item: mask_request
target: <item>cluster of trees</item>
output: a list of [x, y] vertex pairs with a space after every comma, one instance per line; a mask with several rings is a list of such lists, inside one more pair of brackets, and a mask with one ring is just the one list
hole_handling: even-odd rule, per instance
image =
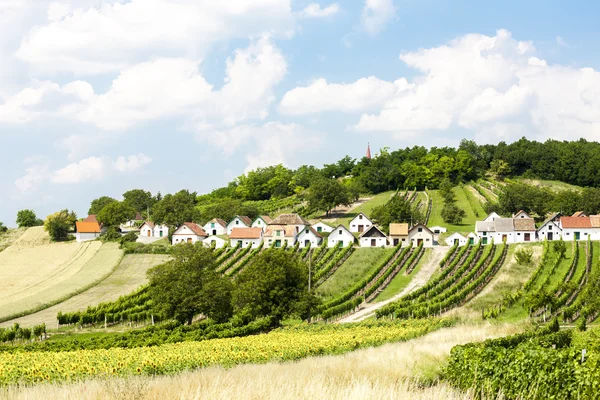
[[37, 217], [35, 212], [30, 209], [26, 209], [18, 211], [17, 216], [16, 222], [19, 228], [39, 226], [43, 225], [43, 221]]
[[371, 213], [371, 217], [388, 233], [390, 223], [401, 222], [411, 223], [415, 224], [420, 223], [424, 223], [425, 217], [415, 206], [414, 208], [408, 199], [397, 194], [392, 197], [385, 205], [374, 207]]
[[64, 241], [69, 239], [69, 233], [73, 231], [77, 220], [76, 212], [65, 209], [49, 215], [43, 223], [44, 224], [44, 228], [48, 233], [52, 241]]
[[298, 315], [305, 317], [309, 304], [315, 304], [315, 297], [307, 292], [308, 268], [298, 255], [287, 252], [268, 250], [263, 251], [232, 281], [228, 278], [216, 272], [216, 264], [213, 252], [199, 244], [193, 245], [186, 245], [173, 248], [172, 260], [148, 270], [148, 275], [150, 283], [149, 292], [157, 313], [168, 318], [173, 318], [183, 323], [191, 323], [195, 316], [202, 314], [218, 322], [223, 322], [233, 319], [247, 323], [262, 317], [270, 317], [275, 325], [289, 315]]
[[463, 218], [465, 218], [466, 214], [465, 210], [458, 207], [456, 198], [455, 194], [453, 190], [454, 186], [449, 179], [444, 179], [441, 184], [439, 189], [439, 193], [443, 200], [444, 204], [442, 210], [441, 215], [444, 221], [451, 224], [458, 225], [461, 223]]
[[19, 340], [24, 341], [28, 341], [32, 339], [42, 339], [46, 334], [46, 325], [44, 324], [37, 325], [31, 328], [25, 328], [21, 327], [17, 322], [10, 328], [0, 328], [0, 343], [9, 342], [13, 342]]

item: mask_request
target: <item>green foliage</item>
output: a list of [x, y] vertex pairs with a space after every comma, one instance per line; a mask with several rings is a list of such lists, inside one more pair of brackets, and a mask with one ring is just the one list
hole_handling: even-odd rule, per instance
[[74, 211], [69, 212], [67, 209], [49, 215], [44, 222], [44, 228], [48, 233], [52, 241], [64, 241], [68, 239], [69, 232], [73, 230], [77, 217]]
[[567, 248], [566, 244], [563, 240], [561, 236], [561, 239], [558, 241], [554, 241], [553, 244], [553, 248], [554, 252], [558, 254], [560, 257], [564, 258]]
[[[334, 252], [335, 256], [325, 264], [320, 267], [317, 264], [317, 271], [314, 276], [314, 280], [318, 282], [323, 278], [326, 278], [336, 268], [351, 255], [354, 250], [353, 244], [349, 244], [349, 245], [339, 251]], [[340, 248], [334, 248], [337, 250]]]
[[[273, 210], [264, 211], [264, 203], [269, 203], [269, 201], [257, 202], [243, 202], [242, 200], [229, 198], [223, 198], [225, 199], [220, 199], [215, 202], [210, 202], [202, 204], [197, 207], [198, 212], [197, 217], [199, 221], [208, 221], [214, 218], [220, 218], [226, 221], [231, 221], [236, 215], [243, 215], [253, 219], [262, 213], [267, 214]], [[278, 201], [278, 206], [283, 204]]]
[[577, 325], [577, 329], [582, 332], [588, 331], [587, 330], [587, 323], [586, 318], [581, 318], [578, 323]]
[[26, 227], [41, 226], [44, 222], [38, 219], [34, 211], [30, 209], [26, 209], [18, 211], [17, 215], [16, 222], [19, 228]]
[[8, 227], [6, 227], [1, 221], [0, 224], [0, 233], [6, 233], [8, 231]]
[[457, 225], [461, 224], [462, 220], [467, 216], [465, 210], [461, 209], [454, 204], [450, 204], [446, 203], [443, 208], [441, 214], [442, 217], [445, 222], [450, 224]]
[[490, 169], [492, 173], [493, 173], [501, 180], [508, 176], [510, 174], [511, 170], [510, 164], [505, 161], [501, 159], [495, 159], [497, 160], [493, 160], [490, 164]]
[[321, 179], [311, 185], [307, 198], [309, 207], [314, 210], [325, 210], [327, 217], [332, 209], [339, 205], [349, 205], [351, 201], [348, 189], [337, 180], [335, 179]]
[[134, 232], [128, 232], [128, 233], [122, 236], [119, 241], [121, 245], [122, 246], [127, 243], [132, 243], [137, 241], [138, 235]]
[[400, 222], [413, 223], [413, 224], [425, 222], [425, 216], [415, 207], [413, 207], [410, 201], [398, 195], [394, 195], [385, 205], [374, 207], [370, 215], [382, 228], [386, 232], [388, 232], [390, 223]]
[[133, 208], [137, 212], [145, 213], [147, 210], [152, 208], [156, 201], [156, 199], [149, 191], [145, 191], [141, 189], [134, 189], [123, 193], [123, 202], [127, 204]]
[[531, 263], [533, 259], [533, 250], [530, 248], [523, 248], [518, 250], [517, 250], [514, 255], [515, 259], [519, 265], [524, 265], [531, 264]]
[[93, 200], [88, 211], [89, 216], [90, 215], [95, 215], [99, 214], [102, 209], [109, 204], [118, 201], [115, 199], [107, 196], [103, 196], [101, 197]]
[[153, 206], [152, 216], [155, 222], [159, 224], [165, 224], [170, 227], [175, 226], [179, 226], [185, 222], [199, 222], [199, 214], [196, 208], [197, 201], [195, 192], [190, 192], [187, 190], [182, 190], [172, 195], [168, 194], [166, 195]]
[[135, 209], [128, 203], [124, 202], [115, 201], [108, 204], [97, 214], [97, 218], [98, 222], [107, 226], [108, 227], [117, 227], [121, 224], [133, 219], [136, 213]]
[[155, 310], [168, 318], [174, 318], [181, 322], [191, 323], [194, 316], [201, 313], [217, 321], [226, 321], [231, 315], [231, 282], [215, 271], [214, 258], [210, 249], [204, 248], [201, 242], [194, 245], [186, 244], [174, 247], [171, 253], [173, 259], [165, 263], [152, 268], [147, 272], [150, 283], [149, 293]]

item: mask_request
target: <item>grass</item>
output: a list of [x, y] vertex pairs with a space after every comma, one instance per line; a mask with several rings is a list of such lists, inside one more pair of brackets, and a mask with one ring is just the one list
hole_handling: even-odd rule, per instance
[[407, 275], [402, 271], [394, 277], [387, 287], [372, 301], [379, 302], [387, 300], [400, 293], [411, 281], [416, 275], [424, 264], [428, 262], [428, 261], [431, 256], [431, 249], [425, 249], [425, 252], [421, 259], [415, 268], [410, 275]]
[[[458, 207], [465, 211], [466, 215], [461, 224], [457, 225], [445, 223], [442, 217], [443, 200], [438, 191], [436, 190], [428, 191], [433, 201], [431, 214], [428, 226], [443, 226], [447, 228], [447, 231], [444, 237], [449, 237], [453, 232], [458, 232], [466, 236], [469, 233], [475, 229], [475, 223], [478, 219], [475, 215], [463, 190], [459, 187], [454, 187], [453, 191], [456, 197]], [[483, 220], [485, 214], [482, 209], [479, 220]], [[441, 237], [439, 242], [443, 242], [443, 237]]]
[[166, 261], [169, 257], [165, 255], [145, 254], [131, 254], [125, 256], [114, 271], [105, 279], [91, 288], [79, 294], [72, 297], [65, 301], [43, 310], [5, 323], [6, 326], [11, 325], [16, 322], [24, 326], [32, 326], [37, 324], [44, 323], [49, 327], [55, 326], [56, 322], [56, 317], [59, 311], [66, 312], [71, 312], [84, 309], [102, 302], [107, 302], [116, 300], [120, 296], [129, 294], [139, 287], [147, 282], [146, 271], [150, 268]]
[[393, 248], [357, 248], [344, 264], [326, 281], [317, 289], [317, 293], [322, 297], [324, 301], [328, 301], [347, 290], [359, 280], [365, 277], [370, 272], [379, 265], [379, 261], [392, 252]]
[[581, 191], [582, 189], [581, 187], [558, 181], [547, 180], [529, 179], [514, 179], [520, 182], [533, 186], [548, 188], [556, 192], [560, 191], [569, 190]]
[[10, 229], [4, 233], [0, 233], [0, 252], [4, 250], [13, 244], [17, 240], [26, 232], [27, 228], [19, 228], [15, 229]]
[[395, 191], [386, 191], [388, 192], [379, 193], [369, 200], [360, 205], [351, 211], [345, 214], [345, 216], [332, 221], [325, 223], [335, 226], [342, 224], [348, 227], [351, 220], [357, 216], [360, 212], [364, 213], [368, 217], [370, 217], [371, 211], [376, 207], [384, 205], [388, 202]]

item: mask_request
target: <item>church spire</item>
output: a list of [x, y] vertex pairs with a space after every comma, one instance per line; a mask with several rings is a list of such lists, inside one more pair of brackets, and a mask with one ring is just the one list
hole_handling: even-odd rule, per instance
[[369, 159], [371, 159], [371, 156], [370, 143], [368, 143], [367, 151], [366, 153], [366, 157]]

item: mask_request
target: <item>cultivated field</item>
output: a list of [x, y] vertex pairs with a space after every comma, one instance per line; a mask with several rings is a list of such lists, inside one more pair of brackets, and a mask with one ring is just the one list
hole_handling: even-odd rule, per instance
[[10, 229], [5, 233], [0, 234], [0, 252], [4, 250], [11, 245], [17, 240], [26, 232], [26, 228], [21, 228], [17, 229]]
[[117, 244], [103, 244], [97, 241], [84, 243], [50, 243], [47, 235], [41, 226], [30, 229], [10, 247], [0, 253], [0, 273], [3, 279], [0, 285], [0, 320], [18, 314], [24, 314], [61, 300], [78, 291], [83, 290], [109, 274], [121, 259], [122, 253]]
[[49, 328], [56, 327], [56, 317], [59, 311], [66, 312], [78, 311], [102, 302], [114, 301], [121, 296], [129, 294], [139, 287], [147, 282], [146, 275], [146, 271], [150, 268], [166, 261], [169, 257], [165, 255], [139, 254], [131, 254], [124, 257], [115, 271], [104, 280], [97, 285], [84, 292], [56, 305], [35, 313], [0, 324], [0, 326], [9, 326], [16, 322], [24, 326], [31, 326], [42, 323], [45, 323]]

